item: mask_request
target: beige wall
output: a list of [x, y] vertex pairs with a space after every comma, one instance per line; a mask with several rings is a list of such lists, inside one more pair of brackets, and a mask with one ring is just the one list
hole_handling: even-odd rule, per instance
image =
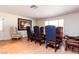
[[45, 24], [44, 24], [46, 20], [53, 20], [60, 19], [64, 19], [64, 34], [69, 35], [75, 36], [79, 36], [79, 12], [74, 13], [70, 14], [57, 17], [53, 18], [54, 17], [46, 19], [41, 19], [37, 21], [39, 23], [36, 23], [40, 26], [45, 26]]
[[[18, 18], [22, 18], [32, 20], [32, 25], [34, 26], [35, 25], [35, 21], [33, 19], [26, 17], [24, 17], [20, 16], [7, 13], [0, 12], [0, 18], [3, 19], [3, 31], [0, 31], [0, 40], [7, 40], [11, 38], [10, 33], [9, 29], [10, 31], [10, 26], [16, 26], [17, 28], [18, 24], [17, 18], [18, 20]], [[26, 31], [18, 31], [22, 34], [20, 35], [27, 36]]]

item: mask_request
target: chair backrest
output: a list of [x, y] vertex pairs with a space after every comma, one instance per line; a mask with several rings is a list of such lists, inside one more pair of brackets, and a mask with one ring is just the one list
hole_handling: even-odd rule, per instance
[[13, 26], [11, 27], [10, 28], [10, 34], [12, 35], [16, 35], [18, 32], [17, 28]]
[[44, 27], [40, 27], [40, 34], [44, 34]]
[[56, 27], [51, 25], [47, 25], [49, 26], [45, 26], [46, 37], [46, 41], [49, 40], [56, 40]]
[[39, 38], [40, 36], [40, 31], [39, 26], [34, 26], [34, 32], [35, 38]]
[[28, 38], [29, 37], [32, 36], [32, 31], [30, 26], [28, 26], [26, 27], [27, 33]]
[[62, 39], [63, 37], [63, 27], [56, 27], [56, 36], [58, 39]]
[[63, 27], [56, 27], [56, 32], [58, 33], [62, 33], [63, 35]]

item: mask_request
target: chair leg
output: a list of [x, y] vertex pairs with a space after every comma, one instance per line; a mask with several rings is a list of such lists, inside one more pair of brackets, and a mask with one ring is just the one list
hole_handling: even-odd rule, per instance
[[59, 47], [56, 47], [55, 45], [55, 51], [56, 53]]
[[79, 47], [78, 49], [78, 55], [79, 53]]
[[40, 47], [43, 43], [44, 42], [40, 42]]
[[55, 51], [56, 53], [58, 48], [56, 47], [55, 47]]
[[43, 43], [40, 43], [40, 47], [41, 45]]
[[46, 48], [47, 50], [48, 46], [46, 43]]
[[29, 38], [26, 40], [29, 41]]
[[56, 53], [59, 48], [59, 44], [58, 47], [56, 43], [55, 45], [55, 51]]
[[31, 41], [32, 43], [32, 40]]
[[66, 51], [67, 51], [68, 45], [66, 43], [65, 50]]
[[36, 45], [36, 41], [35, 39], [35, 43]]

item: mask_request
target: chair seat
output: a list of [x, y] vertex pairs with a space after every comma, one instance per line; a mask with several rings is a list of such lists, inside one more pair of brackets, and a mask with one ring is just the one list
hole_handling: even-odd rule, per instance
[[23, 37], [21, 35], [12, 35], [12, 37], [16, 38]]
[[46, 43], [50, 43], [51, 44], [56, 42], [57, 41], [50, 40]]
[[20, 35], [12, 35], [12, 39], [21, 39], [23, 37]]

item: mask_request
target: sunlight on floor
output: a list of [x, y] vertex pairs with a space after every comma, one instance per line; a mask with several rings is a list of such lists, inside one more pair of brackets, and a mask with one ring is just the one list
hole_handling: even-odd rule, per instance
[[31, 54], [33, 53], [37, 53], [41, 54], [39, 53], [44, 54], [72, 54], [72, 52], [70, 51], [66, 51], [64, 50], [64, 46], [63, 46], [56, 52], [54, 52], [54, 49], [49, 47], [47, 49], [45, 48], [45, 44], [41, 45], [41, 47], [38, 43], [34, 44], [36, 43], [34, 42], [27, 41], [27, 38], [24, 38], [20, 40], [14, 40], [4, 41], [0, 41], [0, 53], [3, 54], [28, 54], [32, 53]]

